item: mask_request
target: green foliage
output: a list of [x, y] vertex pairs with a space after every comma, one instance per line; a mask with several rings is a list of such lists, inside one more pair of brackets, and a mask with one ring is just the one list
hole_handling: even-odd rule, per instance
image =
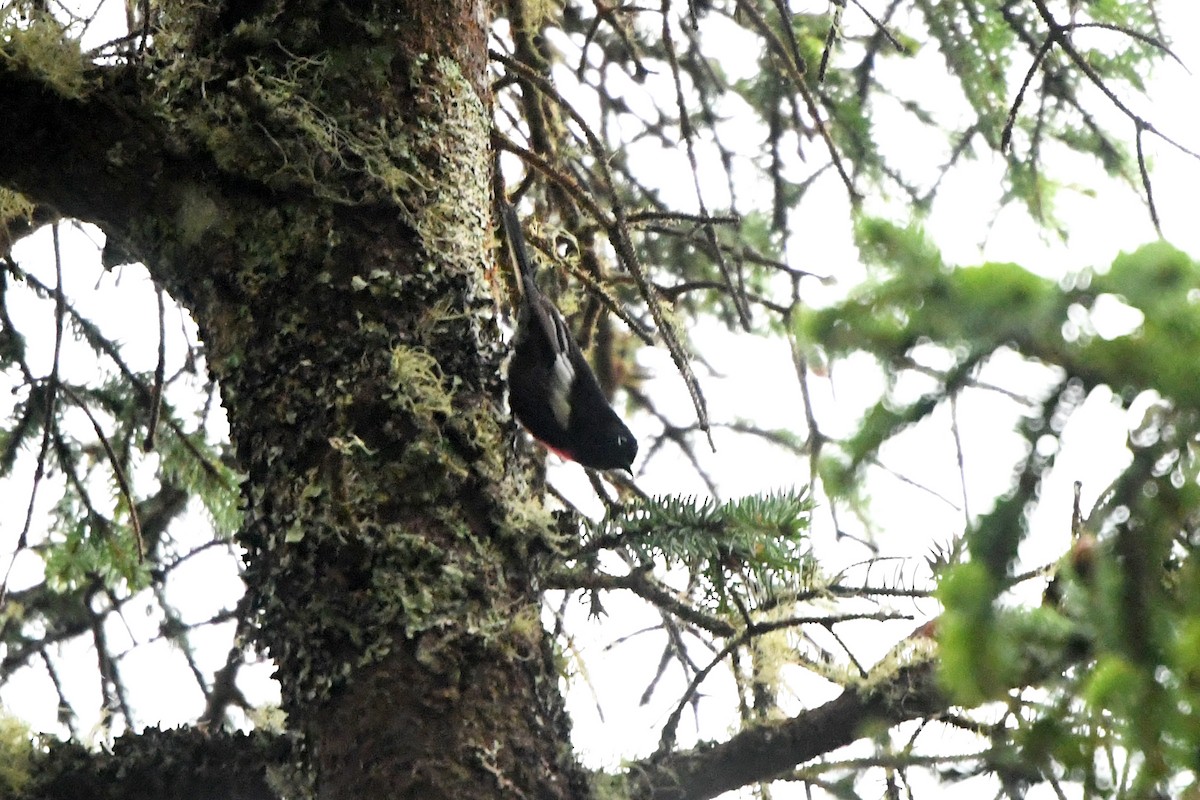
[[[1044, 29], [1046, 23], [1032, 4], [997, 4], [972, 0], [951, 5], [921, 0], [915, 6], [974, 117], [961, 133], [964, 142], [980, 137], [990, 149], [1003, 154], [1007, 168], [1004, 178], [1005, 200], [1021, 201], [1036, 219], [1055, 229], [1054, 198], [1061, 184], [1047, 162], [1060, 147], [1093, 156], [1108, 173], [1134, 183], [1134, 159], [1121, 142], [1087, 115], [1077, 115], [1087, 83], [1071, 57], [1057, 46], [1041, 54], [1038, 48], [1049, 35]], [[1069, 21], [1082, 27], [1070, 35], [1072, 44], [1095, 75], [1111, 90], [1122, 82], [1141, 92], [1148, 65], [1165, 54], [1155, 43], [1161, 34], [1152, 4], [1133, 2], [1074, 3]], [[1096, 33], [1101, 26], [1127, 32], [1111, 50], [1090, 44], [1107, 41]], [[1037, 66], [1019, 95], [1012, 75]], [[1011, 126], [1007, 147], [1003, 147], [1005, 126]], [[1037, 52], [1041, 60], [1030, 65]], [[969, 147], [963, 154], [975, 155]]]
[[[859, 228], [864, 257], [878, 269], [875, 279], [837, 306], [808, 314], [797, 332], [806, 345], [836, 358], [866, 351], [887, 371], [889, 394], [867, 411], [855, 432], [829, 454], [823, 468], [833, 479], [825, 487], [833, 493], [859, 485], [858, 466], [876, 457], [883, 445], [971, 386], [980, 366], [1000, 350], [1011, 350], [1056, 369], [1059, 375], [1047, 394], [1034, 398], [1025, 416], [1014, 415], [1016, 433], [1029, 443], [1011, 489], [966, 531], [967, 562], [944, 569], [937, 594], [946, 609], [938, 622], [942, 683], [958, 703], [969, 706], [1004, 698], [1014, 688], [1083, 660], [1090, 667], [1066, 670], [1064, 682], [1051, 686], [1047, 703], [1023, 702], [1018, 735], [994, 742], [1036, 764], [1054, 764], [1087, 785], [1101, 785], [1094, 763], [1119, 751], [1136, 754], [1128, 790], [1139, 797], [1192, 768], [1200, 745], [1200, 724], [1196, 723], [1200, 594], [1195, 550], [1200, 506], [1195, 441], [1200, 435], [1200, 318], [1194, 300], [1200, 285], [1200, 264], [1162, 241], [1118, 257], [1109, 269], [1052, 282], [1009, 263], [956, 268], [944, 264], [919, 231], [868, 221]], [[1129, 433], [1130, 464], [1085, 524], [1043, 607], [1023, 608], [1009, 599], [1020, 543], [1027, 534], [1027, 511], [1036, 502], [1054, 457], [1038, 455], [1037, 439], [1061, 434], [1069, 417], [1099, 387], [1108, 387], [1122, 404], [1140, 403], [1148, 410]], [[951, 358], [935, 374], [935, 388], [901, 404], [889, 393], [932, 346]], [[1114, 306], [1123, 306], [1130, 321], [1123, 330], [1100, 324]]]
[[682, 566], [703, 579], [706, 599], [724, 609], [728, 601], [728, 593], [736, 578], [748, 582], [756, 591], [810, 586], [818, 575], [807, 539], [812, 503], [804, 491], [783, 491], [760, 496], [749, 496], [723, 503], [665, 496], [627, 505], [595, 526], [587, 543], [603, 542], [605, 546], [620, 546], [632, 553], [640, 564], [663, 563], [669, 568]]
[[916, 4], [952, 75], [956, 77], [965, 97], [977, 116], [980, 131], [990, 144], [997, 147], [1008, 106], [1009, 87], [1007, 73], [1013, 54], [1015, 34], [999, 9], [990, 3], [967, 2], [948, 10], [945, 6], [926, 0], [919, 0]]
[[155, 451], [160, 457], [160, 475], [165, 481], [181, 486], [200, 501], [212, 522], [214, 533], [220, 537], [230, 537], [240, 526], [242, 519], [240, 491], [241, 478], [236, 471], [230, 468], [218, 450], [199, 435], [182, 432], [169, 428], [160, 432]]
[[1200, 316], [1196, 312], [1194, 294], [1200, 287], [1200, 268], [1194, 260], [1164, 242], [1159, 242], [1118, 257], [1107, 274], [1096, 276], [1093, 282], [1094, 295], [1107, 292], [1122, 298], [1145, 316], [1141, 327], [1132, 335], [1109, 340], [1093, 337], [1084, 343], [1075, 362], [1081, 372], [1085, 369], [1099, 373], [1105, 382], [1122, 393], [1153, 389], [1180, 406], [1200, 411], [1200, 385], [1194, 367], [1200, 357]]
[[44, 415], [44, 402], [40, 405], [29, 402], [37, 397], [44, 397], [44, 393], [35, 391], [30, 393], [29, 398], [16, 404], [7, 429], [0, 429], [0, 476], [8, 476], [12, 471], [18, 455], [32, 436], [40, 432], [38, 425], [38, 411], [42, 409]]
[[807, 346], [819, 349], [828, 359], [867, 351], [887, 367], [886, 376], [893, 386], [896, 379], [914, 364], [916, 347], [936, 345], [953, 357], [953, 365], [941, 374], [938, 388], [913, 401], [901, 403], [887, 396], [872, 407], [843, 447], [844, 458], [830, 457], [823, 466], [823, 475], [837, 486], [850, 486], [860, 466], [875, 456], [883, 443], [930, 416], [948, 396], [961, 389], [981, 363], [1000, 348], [1038, 349], [1047, 341], [1058, 340], [1069, 300], [1056, 284], [1012, 264], [991, 263], [969, 268], [949, 268], [918, 229], [897, 227], [879, 220], [864, 220], [859, 227], [860, 246], [867, 263], [886, 269], [882, 276], [860, 288], [841, 304], [809, 313], [798, 320], [797, 336]]
[[832, 357], [863, 349], [897, 368], [906, 364], [917, 344], [934, 343], [955, 351], [984, 353], [1005, 345], [1041, 340], [1054, 335], [1067, 306], [1059, 286], [1014, 264], [990, 263], [968, 268], [949, 268], [919, 228], [901, 228], [879, 219], [867, 219], [858, 225], [859, 247], [867, 263], [884, 269], [882, 277], [859, 288], [847, 302], [806, 315], [798, 332], [805, 341], [818, 342]]
[[42, 550], [47, 585], [52, 591], [67, 594], [98, 581], [104, 586], [135, 592], [149, 586], [151, 565], [140, 557], [138, 543], [130, 526], [126, 524], [115, 524], [89, 514], [67, 494], [55, 510], [53, 527], [47, 545]]
[[[1013, 643], [996, 635], [995, 611], [992, 605], [996, 592], [993, 579], [981, 565], [970, 563], [956, 567], [942, 577], [937, 595], [945, 608], [938, 629], [942, 652], [940, 677], [947, 688], [965, 705], [972, 706], [996, 697], [1011, 685], [1014, 677], [1011, 673], [1014, 660], [1011, 648]], [[979, 635], [982, 630], [993, 635]]]
[[[1066, 288], [1012, 264], [992, 263], [962, 268], [948, 268], [917, 229], [902, 229], [874, 219], [859, 225], [860, 243], [867, 262], [888, 268], [882, 277], [858, 289], [846, 302], [807, 314], [798, 320], [797, 335], [805, 345], [833, 358], [866, 351], [888, 367], [891, 382], [918, 361], [914, 351], [920, 346], [937, 346], [953, 357], [953, 366], [942, 373], [937, 390], [904, 405], [885, 397], [868, 412], [855, 435], [845, 443], [850, 471], [877, 452], [882, 443], [929, 416], [943, 400], [961, 389], [977, 367], [1000, 349], [1014, 349], [1040, 362], [1059, 366], [1089, 389], [1104, 384], [1127, 398], [1152, 389], [1180, 406], [1200, 410], [1200, 389], [1191, 366], [1200, 360], [1200, 322], [1189, 295], [1200, 283], [1200, 273], [1192, 259], [1162, 242], [1119, 257], [1108, 274], [1087, 276], [1088, 288]], [[1088, 330], [1070, 335], [1073, 309], [1091, 313], [1101, 295], [1115, 295], [1143, 314], [1144, 324], [1126, 335], [1104, 338]]]
[[[94, 387], [60, 390], [55, 406], [56, 443], [46, 454], [48, 464], [73, 477], [62, 486], [62, 495], [51, 517], [49, 538], [39, 552], [44, 560], [48, 584], [56, 591], [68, 592], [98, 580], [106, 588], [123, 584], [131, 592], [148, 586], [153, 564], [139, 548], [155, 549], [164, 531], [158, 530], [136, 532], [127, 478], [144, 466], [153, 465], [162, 484], [181, 488], [198, 498], [208, 512], [218, 535], [230, 535], [239, 523], [237, 476], [200, 437], [185, 434], [168, 406], [162, 411], [154, 458], [145, 456], [135, 443], [146, 439], [148, 419], [138, 398], [138, 389], [123, 378], [113, 378]], [[23, 412], [7, 433], [10, 445], [5, 454], [35, 447], [41, 436], [46, 399], [44, 391], [33, 390], [25, 404], [37, 413]], [[97, 439], [76, 437], [75, 428], [63, 421], [78, 411], [78, 403], [86, 403], [93, 417], [107, 422], [106, 445]], [[111, 510], [105, 511], [98, 498], [107, 494]], [[151, 521], [139, 519], [139, 530]]]
[[947, 569], [940, 580], [937, 595], [945, 609], [938, 623], [938, 638], [941, 650], [939, 678], [955, 700], [965, 706], [975, 706], [987, 701], [1000, 699], [1013, 687], [1036, 679], [1047, 670], [1065, 664], [1073, 640], [1080, 636], [1080, 626], [1052, 608], [1042, 607], [1030, 609], [997, 607], [993, 602], [999, 589], [997, 581], [981, 563], [966, 562]]

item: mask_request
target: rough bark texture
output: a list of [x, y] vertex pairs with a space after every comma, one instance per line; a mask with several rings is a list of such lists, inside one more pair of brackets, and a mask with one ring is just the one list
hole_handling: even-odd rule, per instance
[[542, 628], [529, 565], [551, 531], [511, 466], [512, 438], [499, 402], [501, 349], [483, 273], [491, 243], [490, 161], [486, 55], [487, 6], [483, 0], [358, 4], [310, 2], [165, 3], [155, 63], [86, 77], [80, 95], [66, 98], [31, 70], [0, 69], [0, 101], [14, 110], [6, 138], [18, 145], [0, 157], [2, 182], [67, 214], [98, 222], [110, 237], [110, 261], [134, 255], [193, 313], [206, 345], [210, 368], [219, 379], [245, 483], [247, 579], [258, 616], [257, 641], [276, 660], [289, 724], [302, 733], [318, 796], [334, 798], [583, 797], [588, 792], [571, 754], [551, 651]]

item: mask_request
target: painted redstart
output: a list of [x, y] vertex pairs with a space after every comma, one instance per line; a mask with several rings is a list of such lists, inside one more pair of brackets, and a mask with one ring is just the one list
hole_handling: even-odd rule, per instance
[[608, 403], [591, 368], [558, 309], [537, 287], [519, 221], [513, 208], [504, 202], [500, 211], [508, 246], [520, 273], [522, 292], [513, 352], [508, 370], [509, 402], [514, 415], [534, 437], [560, 456], [597, 470], [629, 469], [638, 451], [636, 439]]

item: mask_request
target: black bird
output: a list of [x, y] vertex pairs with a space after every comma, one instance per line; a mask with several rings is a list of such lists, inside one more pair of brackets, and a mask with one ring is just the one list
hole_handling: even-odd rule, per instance
[[591, 368], [557, 308], [537, 287], [519, 221], [513, 208], [505, 202], [500, 209], [508, 245], [521, 275], [522, 293], [513, 353], [508, 370], [509, 402], [514, 415], [534, 437], [560, 456], [597, 470], [630, 469], [638, 450], [637, 440], [608, 403]]

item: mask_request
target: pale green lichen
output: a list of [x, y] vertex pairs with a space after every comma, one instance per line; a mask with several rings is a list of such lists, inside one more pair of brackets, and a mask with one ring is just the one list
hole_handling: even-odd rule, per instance
[[11, 797], [19, 795], [31, 778], [33, 747], [33, 736], [28, 726], [20, 720], [4, 711], [0, 710], [0, 797]]
[[864, 676], [856, 671], [847, 671], [847, 680], [841, 681], [842, 685], [855, 688], [862, 694], [869, 694], [881, 688], [891, 688], [897, 692], [904, 692], [907, 687], [900, 685], [892, 686], [897, 673], [902, 669], [916, 666], [937, 659], [938, 649], [936, 641], [929, 636], [915, 635], [904, 639], [885, 656]]
[[[428, 155], [423, 162], [418, 154], [416, 161], [428, 175], [420, 182], [425, 185], [454, 187], [457, 191], [436, 193], [416, 210], [414, 224], [427, 247], [436, 248], [440, 263], [460, 274], [473, 274], [478, 270], [480, 255], [488, 251], [488, 238], [491, 234], [490, 203], [489, 119], [475, 91], [456, 63], [447, 58], [419, 60], [413, 70], [413, 86], [418, 111], [424, 119], [437, 119], [438, 124], [418, 127], [411, 151]], [[403, 152], [411, 150], [398, 142], [395, 147]]]
[[396, 344], [392, 351], [392, 374], [396, 393], [393, 398], [401, 407], [420, 418], [429, 419], [436, 414], [448, 417], [453, 413], [452, 397], [445, 389], [445, 377], [437, 360], [425, 349]]
[[0, 187], [0, 223], [21, 219], [32, 223], [32, 216], [35, 209], [34, 203], [20, 193]]
[[181, 197], [175, 217], [176, 229], [181, 243], [185, 246], [195, 246], [199, 244], [206, 233], [221, 221], [221, 210], [213, 199], [195, 186], [185, 185], [181, 190]]
[[500, 522], [504, 528], [516, 531], [531, 532], [539, 532], [539, 538], [553, 549], [570, 542], [572, 539], [559, 530], [551, 513], [530, 487], [521, 487], [521, 491], [512, 493], [503, 504], [504, 517]]
[[540, 32], [547, 21], [557, 20], [560, 15], [560, 5], [552, 0], [521, 0], [523, 29], [533, 32]]
[[611, 773], [598, 770], [589, 773], [589, 783], [591, 790], [591, 797], [595, 800], [626, 800], [630, 795], [629, 780], [626, 773]]
[[[159, 73], [156, 93], [163, 117], [177, 122], [204, 146], [224, 171], [249, 176], [278, 191], [306, 188], [316, 197], [342, 206], [390, 202], [404, 212], [413, 194], [428, 191], [432, 184], [422, 183], [414, 167], [409, 130], [395, 131], [389, 118], [346, 107], [345, 86], [377, 85], [385, 91], [390, 79], [391, 48], [381, 46], [355, 49], [351, 55], [335, 50], [317, 56], [295, 57], [282, 61], [271, 58], [248, 58], [244, 70], [220, 92], [208, 93], [202, 62], [169, 65]], [[203, 104], [183, 105], [199, 92], [204, 94]]]
[[[753, 679], [755, 684], [772, 697], [777, 697], [785, 684], [783, 673], [786, 667], [795, 663], [795, 654], [796, 648], [792, 641], [792, 632], [784, 627], [752, 637], [751, 644], [753, 656]], [[763, 621], [783, 621], [791, 615], [794, 609], [783, 604], [766, 613]], [[772, 704], [771, 708], [775, 719], [783, 715], [778, 706]]]
[[13, 234], [14, 223], [22, 223], [27, 227], [32, 227], [35, 206], [30, 200], [20, 193], [0, 187], [0, 256], [8, 253], [14, 243]]
[[88, 64], [82, 54], [78, 42], [68, 37], [63, 26], [48, 13], [34, 12], [24, 21], [19, 20], [14, 11], [9, 13], [0, 23], [0, 62], [10, 68], [33, 74], [58, 94], [67, 98], [80, 98], [85, 94], [87, 85], [85, 74]]

